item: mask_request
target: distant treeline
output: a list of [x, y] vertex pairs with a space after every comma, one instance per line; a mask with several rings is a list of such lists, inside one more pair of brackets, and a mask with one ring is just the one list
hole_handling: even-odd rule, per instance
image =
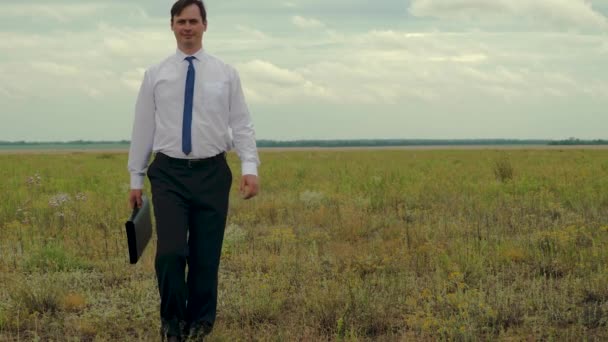
[[545, 145], [549, 143], [549, 140], [523, 140], [501, 139], [462, 139], [458, 140], [436, 139], [369, 139], [367, 140], [302, 140], [288, 141], [266, 140], [260, 140], [257, 142], [259, 147], [370, 147], [393, 146], [439, 146], [452, 145], [456, 146], [461, 145]]
[[0, 141], [0, 145], [14, 145], [19, 146], [30, 145], [34, 146], [55, 145], [101, 145], [99, 144], [108, 145], [130, 145], [130, 140], [110, 141], [94, 141], [76, 140], [74, 141], [59, 141], [55, 142], [23, 141], [11, 141], [13, 142], [5, 141]]
[[608, 140], [603, 140], [599, 139], [595, 140], [582, 140], [574, 138], [569, 138], [571, 139], [554, 141], [549, 142], [549, 145], [606, 145], [608, 144]]
[[[290, 141], [274, 140], [258, 140], [256, 144], [260, 147], [371, 147], [394, 146], [464, 146], [487, 145], [608, 145], [608, 140], [599, 139], [593, 140], [583, 140], [575, 138], [570, 138], [563, 140], [545, 140], [529, 139], [525, 140], [511, 139], [370, 139], [348, 140], [294, 140]], [[7, 141], [0, 141], [0, 146], [26, 147], [27, 146], [60, 146], [64, 147], [94, 145], [110, 145], [123, 146], [131, 144], [129, 140], [111, 141], [97, 141], [75, 140], [76, 141], [54, 142]]]

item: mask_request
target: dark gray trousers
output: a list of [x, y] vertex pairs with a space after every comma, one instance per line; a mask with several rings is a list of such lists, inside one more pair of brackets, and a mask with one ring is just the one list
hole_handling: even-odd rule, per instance
[[[179, 336], [189, 329], [202, 326], [206, 330], [210, 330], [213, 326], [216, 316], [218, 276], [219, 263], [227, 215], [229, 194], [232, 181], [232, 173], [226, 161], [225, 153], [209, 158], [191, 161], [172, 158], [158, 152], [147, 172], [151, 185], [153, 206], [158, 240], [155, 265], [161, 302], [160, 313], [163, 333], [170, 336]], [[186, 265], [188, 269], [186, 278]]]

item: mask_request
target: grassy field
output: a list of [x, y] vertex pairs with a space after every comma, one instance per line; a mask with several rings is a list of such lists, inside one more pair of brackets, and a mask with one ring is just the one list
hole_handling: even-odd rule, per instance
[[[242, 201], [236, 192], [239, 178], [235, 177], [221, 265], [218, 321], [209, 341], [287, 341], [516, 340], [608, 340], [608, 150], [534, 150], [447, 150], [277, 151], [261, 153], [262, 194], [251, 201]], [[155, 241], [148, 247], [140, 264], [129, 266], [123, 224], [128, 215], [126, 153], [0, 154], [0, 341], [24, 340], [91, 341], [154, 341], [159, 339], [158, 298], [153, 266]], [[229, 160], [237, 177], [241, 167], [233, 153]]]

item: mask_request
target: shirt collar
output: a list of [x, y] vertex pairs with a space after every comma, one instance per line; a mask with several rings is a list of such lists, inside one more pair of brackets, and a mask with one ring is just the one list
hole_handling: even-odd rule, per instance
[[195, 53], [191, 55], [188, 55], [183, 52], [178, 48], [176, 50], [176, 61], [181, 62], [182, 60], [183, 62], [185, 58], [189, 56], [195, 56], [198, 61], [202, 61], [205, 55], [204, 49], [202, 48]]

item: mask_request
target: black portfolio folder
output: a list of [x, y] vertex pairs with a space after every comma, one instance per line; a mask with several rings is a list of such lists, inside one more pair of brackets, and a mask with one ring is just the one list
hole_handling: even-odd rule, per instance
[[125, 224], [127, 236], [130, 263], [133, 264], [137, 263], [149, 241], [152, 234], [151, 212], [149, 200], [146, 196], [142, 196], [142, 208], [135, 207], [132, 212], [131, 216]]

